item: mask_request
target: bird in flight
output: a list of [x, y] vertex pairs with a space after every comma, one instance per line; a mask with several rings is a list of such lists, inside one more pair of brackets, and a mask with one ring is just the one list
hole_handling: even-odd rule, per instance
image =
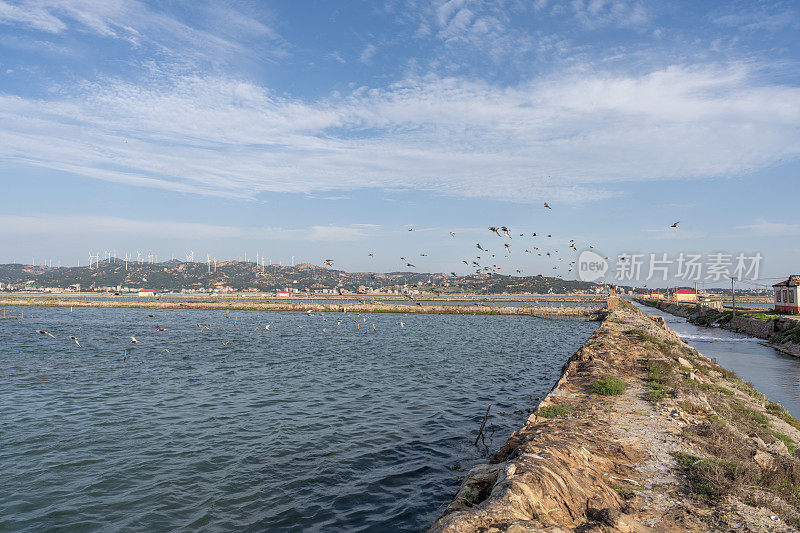
[[504, 246], [507, 252], [510, 253], [511, 253], [511, 247], [510, 245], [506, 243]]
[[451, 236], [451, 237], [455, 237], [455, 233], [451, 231], [452, 232], [449, 232]]
[[368, 256], [370, 257], [374, 257], [374, 254], [373, 253], [369, 253]]
[[132, 343], [138, 343], [141, 342], [137, 340], [134, 336], [130, 336], [131, 342]]
[[407, 263], [406, 266], [416, 268], [416, 266], [410, 263]]
[[158, 331], [166, 331], [166, 328], [164, 328], [158, 325], [156, 325], [155, 329]]
[[680, 221], [677, 221], [673, 223], [670, 227], [675, 228], [677, 228], [679, 224]]
[[71, 336], [70, 339], [72, 339], [76, 344], [79, 348], [82, 347], [79, 342], [77, 338], [75, 336]]
[[52, 334], [45, 330], [38, 330], [38, 333], [45, 335], [47, 335], [53, 338], [56, 338]]
[[476, 247], [479, 249], [483, 251], [485, 251], [479, 243], [478, 244], [477, 242]]
[[546, 202], [544, 202], [544, 207], [548, 209], [552, 209], [552, 207]]
[[497, 227], [489, 227], [488, 229], [494, 233], [498, 236], [501, 236], [499, 232]]
[[329, 259], [327, 259], [322, 263], [328, 266], [332, 266], [333, 264], [333, 260]]
[[413, 228], [409, 228], [408, 231], [411, 232], [413, 231]]
[[509, 232], [509, 228], [505, 227], [507, 226], [503, 226], [500, 228], [503, 233], [510, 238], [512, 238]]

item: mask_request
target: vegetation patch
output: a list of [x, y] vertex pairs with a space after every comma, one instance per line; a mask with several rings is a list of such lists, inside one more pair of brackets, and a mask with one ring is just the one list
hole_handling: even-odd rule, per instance
[[796, 344], [800, 344], [800, 324], [795, 325], [795, 326], [788, 328], [776, 333], [770, 338], [770, 342], [774, 344], [784, 344], [782, 343], [792, 342]]
[[703, 383], [698, 386], [702, 389], [708, 391], [712, 391], [719, 392], [725, 395], [730, 397], [734, 396], [734, 392], [731, 390], [723, 386], [711, 383]]
[[757, 390], [753, 387], [752, 383], [743, 381], [743, 380], [737, 377], [733, 377], [728, 379], [733, 385], [737, 389], [747, 394], [755, 399], [759, 401], [766, 401], [766, 396], [762, 393]]
[[786, 446], [790, 454], [793, 454], [796, 448], [796, 446], [794, 442], [789, 436], [777, 431], [773, 431], [773, 434], [777, 440], [782, 441]]
[[790, 414], [780, 404], [775, 402], [767, 401], [766, 406], [767, 411], [774, 416], [782, 420], [790, 425], [796, 429], [800, 430], [800, 422]]
[[689, 454], [679, 452], [675, 452], [674, 456], [679, 465], [683, 468], [690, 483], [693, 495], [699, 499], [706, 501], [715, 501], [729, 494], [736, 492], [736, 489], [744, 483], [745, 479], [753, 475], [752, 469], [735, 462], [716, 459], [703, 458]]
[[567, 415], [573, 412], [575, 410], [567, 406], [559, 405], [551, 405], [540, 408], [537, 413], [539, 417], [540, 416], [546, 418], [555, 418]]
[[645, 396], [646, 400], [656, 403], [668, 397], [673, 398], [677, 397], [677, 391], [674, 389], [670, 389], [666, 387], [661, 386], [657, 386], [650, 389]]
[[464, 494], [464, 496], [462, 499], [462, 503], [471, 507], [479, 503], [480, 501], [480, 497], [479, 493], [471, 489], [467, 489]]
[[619, 378], [611, 376], [596, 382], [592, 385], [592, 391], [597, 394], [606, 396], [621, 395], [627, 388], [628, 384]]

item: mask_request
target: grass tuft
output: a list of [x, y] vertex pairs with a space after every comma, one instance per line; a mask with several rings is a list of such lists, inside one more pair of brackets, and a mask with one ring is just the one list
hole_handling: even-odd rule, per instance
[[592, 391], [597, 394], [606, 396], [621, 395], [627, 388], [627, 383], [616, 377], [611, 376], [596, 382], [592, 385]]
[[549, 405], [539, 409], [537, 415], [546, 418], [555, 418], [567, 415], [573, 412], [575, 410], [567, 406], [559, 405]]

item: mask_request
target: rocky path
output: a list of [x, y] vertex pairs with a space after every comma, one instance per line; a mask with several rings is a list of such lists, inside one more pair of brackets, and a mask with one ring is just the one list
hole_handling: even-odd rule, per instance
[[443, 515], [431, 528], [432, 532], [617, 531], [794, 531], [797, 524], [800, 461], [789, 453], [800, 440], [800, 423], [738, 378], [687, 346], [661, 322], [628, 305], [612, 314], [565, 366], [563, 377], [522, 428], [512, 435], [490, 463], [473, 468]]

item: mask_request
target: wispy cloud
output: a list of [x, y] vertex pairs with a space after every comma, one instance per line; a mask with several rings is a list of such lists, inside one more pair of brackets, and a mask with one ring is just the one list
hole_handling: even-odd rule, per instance
[[183, 239], [195, 241], [207, 241], [227, 239], [246, 239], [250, 241], [264, 241], [301, 240], [315, 242], [333, 242], [354, 241], [373, 236], [381, 229], [379, 225], [365, 224], [354, 224], [346, 226], [328, 225], [314, 225], [304, 228], [261, 227], [220, 225], [162, 220], [139, 220], [105, 216], [59, 215], [40, 214], [23, 216], [17, 215], [0, 215], [0, 236], [23, 236], [27, 237], [41, 235], [51, 237], [81, 235], [92, 237], [102, 236], [155, 238], [162, 239]]
[[173, 63], [192, 62], [201, 59], [215, 63], [232, 54], [251, 56], [255, 51], [247, 44], [255, 41], [268, 44], [258, 47], [260, 58], [278, 58], [287, 55], [288, 45], [273, 28], [252, 17], [247, 16], [233, 8], [214, 4], [195, 4], [194, 12], [196, 24], [190, 26], [167, 12], [136, 0], [31, 0], [18, 2], [0, 1], [0, 25], [10, 25], [53, 34], [88, 34], [110, 39], [127, 41], [135, 49], [144, 48], [170, 58]]
[[758, 236], [795, 236], [800, 235], [800, 224], [790, 224], [786, 223], [770, 222], [764, 219], [757, 219], [753, 224], [738, 226], [734, 229], [743, 230]]
[[366, 64], [370, 64], [375, 55], [377, 51], [377, 47], [372, 44], [367, 44], [359, 56], [359, 61]]
[[754, 2], [741, 9], [711, 17], [711, 21], [716, 25], [731, 27], [746, 31], [756, 31], [760, 30], [775, 31], [789, 27], [798, 28], [798, 14], [796, 10], [789, 9], [782, 6]]
[[726, 66], [672, 67], [637, 76], [578, 72], [505, 87], [458, 78], [414, 77], [384, 89], [358, 88], [350, 94], [311, 102], [279, 95], [252, 83], [217, 77], [183, 77], [174, 82], [144, 86], [114, 80], [82, 86], [78, 92], [51, 100], [0, 95], [0, 160], [54, 169], [103, 180], [203, 194], [251, 198], [263, 192], [312, 192], [381, 187], [421, 189], [456, 195], [523, 201], [541, 200], [582, 201], [611, 195], [607, 185], [613, 182], [737, 175], [800, 156], [800, 88], [758, 84], [741, 63]]
[[596, 28], [605, 26], [638, 28], [648, 25], [653, 14], [648, 10], [646, 3], [635, 0], [572, 0], [570, 6], [576, 19], [582, 24], [590, 28]]

